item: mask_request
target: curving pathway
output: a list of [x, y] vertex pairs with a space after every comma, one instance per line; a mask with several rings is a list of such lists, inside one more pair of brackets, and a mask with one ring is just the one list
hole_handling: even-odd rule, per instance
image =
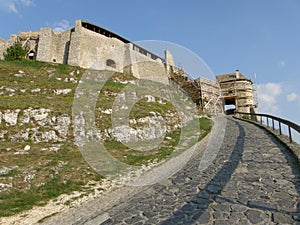
[[216, 158], [208, 168], [200, 172], [199, 165], [203, 153], [199, 152], [198, 156], [193, 158], [184, 168], [168, 179], [142, 189], [128, 199], [124, 199], [104, 213], [95, 211], [92, 215], [85, 219], [78, 220], [71, 224], [99, 224], [103, 225], [114, 224], [161, 224], [165, 225], [174, 224], [253, 224], [300, 224], [300, 205], [299, 201], [300, 191], [300, 171], [297, 159], [275, 138], [266, 131], [250, 123], [227, 117], [227, 122], [224, 141]]

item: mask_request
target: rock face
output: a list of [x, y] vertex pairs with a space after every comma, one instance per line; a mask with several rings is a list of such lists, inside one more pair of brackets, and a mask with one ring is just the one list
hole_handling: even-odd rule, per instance
[[[25, 109], [5, 110], [0, 113], [0, 124], [3, 124], [4, 129], [0, 130], [0, 141], [8, 140], [16, 142], [31, 141], [35, 143], [46, 142], [62, 142], [67, 140], [68, 136], [74, 136], [70, 131], [72, 125], [71, 116], [66, 114], [62, 115], [57, 115], [49, 109], [43, 108], [35, 109], [31, 108]], [[74, 127], [75, 133], [78, 133], [78, 138], [75, 134], [75, 142], [78, 146], [83, 141], [79, 138], [84, 135], [87, 138], [91, 137], [99, 139], [112, 138], [122, 142], [128, 142], [154, 139], [163, 137], [166, 132], [171, 132], [180, 126], [180, 122], [177, 116], [172, 111], [163, 116], [156, 112], [150, 112], [150, 115], [136, 119], [129, 120], [129, 124], [127, 125], [114, 126], [108, 129], [95, 131], [85, 131], [85, 118], [82, 116], [78, 116], [74, 118]], [[113, 109], [106, 109], [101, 111], [102, 114], [110, 115]], [[155, 101], [154, 96], [147, 96], [147, 101], [151, 100], [151, 102]]]
[[[91, 129], [86, 129], [86, 119], [83, 114], [77, 115], [73, 118], [73, 127], [75, 135], [74, 139], [77, 146], [83, 146], [87, 140], [96, 140], [115, 139], [115, 140], [123, 143], [143, 141], [147, 141], [152, 139], [163, 138], [166, 133], [173, 131], [181, 126], [181, 122], [176, 113], [170, 112], [167, 113], [163, 116], [156, 112], [150, 112], [148, 116], [143, 117], [135, 119], [130, 119], [128, 124], [113, 124], [110, 128], [106, 129], [101, 129], [97, 130]], [[102, 114], [111, 115], [113, 109], [98, 109]], [[62, 128], [58, 130], [62, 131]]]
[[35, 143], [44, 142], [51, 142], [66, 141], [69, 134], [69, 128], [71, 123], [71, 119], [69, 115], [56, 115], [49, 109], [43, 108], [35, 109], [29, 108], [22, 110], [18, 109], [12, 110], [5, 110], [2, 112], [0, 112], [0, 120], [4, 124], [4, 128], [0, 132], [0, 140], [8, 140], [16, 142], [31, 141]]
[[111, 129], [107, 132], [118, 141], [125, 142], [134, 142], [144, 140], [149, 140], [159, 138], [163, 136], [167, 130], [164, 119], [162, 116], [156, 116], [154, 117], [146, 117], [140, 118], [137, 120], [130, 120], [131, 124], [142, 124], [134, 128], [127, 125], [114, 127], [114, 129]]

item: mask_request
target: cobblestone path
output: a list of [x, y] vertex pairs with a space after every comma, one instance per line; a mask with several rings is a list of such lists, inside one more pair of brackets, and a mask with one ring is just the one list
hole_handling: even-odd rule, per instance
[[161, 224], [165, 225], [174, 224], [244, 224], [300, 224], [300, 205], [299, 201], [300, 187], [300, 173], [297, 159], [279, 142], [267, 132], [250, 123], [228, 117], [224, 141], [216, 158], [205, 171], [199, 172], [199, 163], [201, 159], [201, 154], [196, 158], [192, 159], [182, 170], [166, 180], [145, 188], [125, 202], [119, 204], [106, 212], [106, 218], [101, 222], [96, 223], [93, 219], [86, 220], [83, 224], [99, 224], [103, 225], [114, 224]]

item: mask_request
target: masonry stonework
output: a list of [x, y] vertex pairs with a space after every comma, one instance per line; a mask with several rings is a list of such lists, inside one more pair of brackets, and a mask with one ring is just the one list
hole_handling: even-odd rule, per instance
[[3, 60], [3, 52], [16, 41], [20, 41], [23, 46], [27, 47], [29, 41], [34, 36], [35, 43], [28, 48], [28, 53], [25, 57], [29, 58], [29, 52], [32, 55], [31, 59], [35, 59], [41, 61], [79, 66], [83, 68], [90, 68], [100, 70], [111, 70], [119, 72], [129, 72], [139, 78], [147, 78], [156, 80], [164, 83], [168, 83], [168, 78], [164, 64], [162, 59], [148, 51], [113, 33], [105, 29], [84, 21], [77, 20], [75, 27], [63, 32], [55, 32], [49, 28], [42, 28], [32, 35], [28, 32], [22, 32], [17, 35], [12, 35], [10, 40], [0, 40], [0, 56]]
[[184, 89], [191, 99], [205, 111], [218, 113], [224, 111], [224, 104], [231, 104], [235, 105], [237, 110], [243, 112], [249, 112], [255, 108], [253, 97], [252, 82], [238, 72], [231, 74], [227, 74], [216, 76], [217, 82], [201, 78], [194, 80], [190, 79], [185, 73], [183, 69], [175, 68], [174, 59], [170, 51], [166, 50], [164, 59], [112, 32], [96, 25], [81, 20], [77, 20], [74, 27], [63, 32], [55, 32], [49, 28], [41, 28], [40, 31], [32, 32], [22, 32], [17, 35], [12, 35], [9, 40], [0, 39], [0, 59], [3, 59], [3, 54], [7, 48], [17, 41], [21, 43], [28, 51], [26, 58], [53, 63], [66, 64], [99, 70], [110, 70], [125, 73], [129, 73], [138, 78], [148, 79], [167, 84], [175, 83]]
[[217, 81], [220, 85], [222, 94], [222, 99], [224, 99], [225, 106], [226, 105], [234, 105], [236, 111], [241, 112], [247, 113], [251, 113], [255, 112], [255, 109], [257, 106], [254, 101], [254, 97], [253, 92], [255, 91], [253, 88], [253, 82], [249, 79], [248, 79], [243, 75], [241, 74], [239, 70], [237, 70], [233, 73], [218, 75], [216, 77]]

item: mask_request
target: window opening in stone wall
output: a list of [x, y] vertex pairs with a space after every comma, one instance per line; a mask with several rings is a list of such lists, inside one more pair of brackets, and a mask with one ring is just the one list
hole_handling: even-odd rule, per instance
[[110, 59], [109, 58], [106, 62], [106, 66], [113, 67], [111, 68], [116, 68], [116, 62], [114, 60]]
[[32, 49], [31, 52], [30, 50], [27, 56], [28, 59], [33, 60], [35, 59], [35, 53]]

